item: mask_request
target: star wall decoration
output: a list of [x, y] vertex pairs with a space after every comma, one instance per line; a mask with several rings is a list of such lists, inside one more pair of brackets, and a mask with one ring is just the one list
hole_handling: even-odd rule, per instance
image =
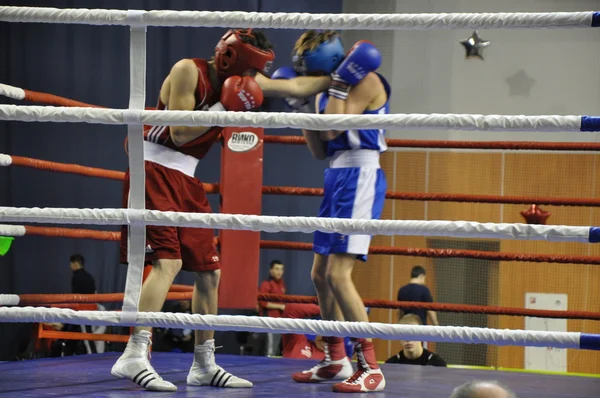
[[527, 224], [537, 224], [546, 225], [548, 219], [552, 213], [542, 210], [538, 205], [532, 204], [529, 209], [521, 211], [520, 213], [525, 219]]
[[483, 49], [489, 46], [490, 42], [483, 39], [479, 36], [478, 31], [474, 31], [471, 37], [461, 40], [460, 43], [465, 47], [466, 53], [465, 58], [469, 59], [474, 57], [479, 58], [483, 61]]
[[520, 96], [529, 97], [532, 89], [536, 82], [536, 80], [530, 76], [521, 68], [519, 71], [505, 79], [506, 82], [509, 88], [509, 96], [513, 97], [516, 96]]

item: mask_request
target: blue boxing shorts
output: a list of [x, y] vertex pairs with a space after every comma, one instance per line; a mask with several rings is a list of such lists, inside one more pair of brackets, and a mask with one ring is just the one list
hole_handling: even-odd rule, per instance
[[[320, 208], [319, 217], [335, 218], [364, 219], [368, 220], [381, 218], [387, 187], [385, 175], [382, 169], [377, 167], [342, 167], [325, 169], [324, 182], [324, 197]], [[325, 233], [317, 231], [314, 235], [313, 252], [326, 256], [336, 253], [355, 254], [359, 260], [366, 261], [371, 239], [371, 235], [343, 235], [336, 233]]]

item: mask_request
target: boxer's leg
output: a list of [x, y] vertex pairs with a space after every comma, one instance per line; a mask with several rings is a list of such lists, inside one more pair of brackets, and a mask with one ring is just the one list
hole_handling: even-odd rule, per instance
[[[184, 270], [194, 272], [195, 280], [192, 302], [192, 313], [197, 314], [203, 314], [216, 315], [218, 310], [218, 290], [221, 272], [219, 255], [215, 247], [213, 231], [209, 229], [189, 228], [179, 228], [179, 232]], [[187, 384], [195, 386], [208, 386], [234, 388], [248, 388], [254, 386], [251, 382], [233, 375], [215, 363], [215, 349], [214, 330], [195, 330], [194, 360], [187, 376]], [[208, 206], [207, 202], [202, 206]]]
[[[315, 232], [314, 236], [313, 249], [315, 253], [311, 275], [312, 280], [318, 295], [322, 319], [327, 320], [344, 321], [343, 315], [327, 280], [329, 257], [332, 248], [336, 243], [339, 235], [319, 232]], [[325, 359], [310, 369], [292, 375], [293, 381], [304, 383], [314, 383], [329, 380], [343, 380], [351, 376], [353, 369], [350, 361], [346, 354], [343, 338], [337, 337], [323, 336]], [[332, 206], [335, 199], [335, 186], [338, 178], [336, 169], [327, 169], [325, 173], [324, 194], [318, 217], [332, 217]]]
[[[148, 354], [151, 343], [151, 327], [136, 327], [128, 342], [124, 352], [111, 369], [111, 374], [116, 377], [129, 379], [147, 390], [158, 391], [176, 391], [178, 387], [163, 379], [155, 370], [150, 363]], [[161, 310], [170, 287], [175, 277], [181, 268], [182, 261], [177, 259], [161, 259], [153, 262], [153, 268], [143, 285], [140, 298], [139, 310], [145, 312], [157, 312]]]
[[[352, 280], [352, 273], [356, 259], [366, 261], [371, 239], [369, 235], [347, 235], [338, 240], [338, 244], [332, 247], [326, 278], [346, 321], [359, 322], [368, 322], [369, 320], [364, 304]], [[381, 215], [386, 188], [385, 178], [382, 171], [376, 168], [346, 168], [344, 179], [345, 183], [343, 189], [339, 189], [334, 211], [335, 217], [358, 219], [378, 219]], [[333, 386], [333, 390], [339, 392], [359, 392], [380, 391], [385, 388], [385, 379], [377, 363], [374, 348], [371, 339], [360, 338], [354, 339], [357, 358], [357, 370], [350, 378]]]

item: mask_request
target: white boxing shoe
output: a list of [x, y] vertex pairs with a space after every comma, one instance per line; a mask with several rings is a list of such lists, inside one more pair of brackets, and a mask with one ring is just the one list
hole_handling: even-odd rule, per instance
[[226, 371], [220, 366], [216, 365], [208, 371], [203, 370], [198, 367], [193, 365], [188, 374], [187, 379], [187, 384], [194, 386], [208, 386], [228, 388], [252, 388], [254, 384], [247, 380], [237, 377]]
[[214, 340], [207, 340], [204, 344], [195, 346], [194, 353], [194, 361], [187, 377], [187, 384], [193, 386], [209, 386], [227, 388], [250, 388], [254, 386], [250, 381], [240, 378], [231, 374], [215, 363], [214, 353], [215, 349]]
[[173, 384], [163, 379], [155, 370], [150, 363], [148, 356], [148, 348], [151, 343], [150, 339], [151, 333], [144, 330], [139, 333], [131, 336], [123, 354], [112, 367], [111, 374], [116, 377], [129, 379], [143, 388], [150, 391], [171, 392], [177, 391], [177, 387]]

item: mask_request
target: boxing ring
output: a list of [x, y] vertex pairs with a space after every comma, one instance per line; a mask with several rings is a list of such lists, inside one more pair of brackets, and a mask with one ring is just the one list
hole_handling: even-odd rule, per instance
[[[315, 231], [388, 236], [416, 236], [591, 243], [600, 242], [600, 228], [593, 226], [540, 225], [460, 221], [421, 221], [322, 219], [311, 217], [285, 217], [244, 214], [195, 214], [144, 210], [142, 125], [207, 125], [251, 128], [306, 128], [316, 130], [360, 128], [377, 128], [487, 131], [549, 131], [600, 132], [600, 118], [591, 116], [514, 116], [393, 114], [387, 115], [316, 115], [252, 112], [194, 112], [145, 110], [145, 26], [207, 26], [219, 27], [369, 29], [548, 28], [587, 28], [600, 26], [600, 12], [484, 14], [356, 14], [322, 15], [269, 13], [90, 10], [67, 10], [20, 7], [0, 7], [0, 22], [71, 23], [131, 26], [131, 55], [131, 93], [129, 110], [108, 109], [48, 94], [1, 84], [0, 93], [9, 98], [54, 106], [0, 105], [0, 120], [28, 122], [67, 122], [128, 125], [129, 159], [132, 178], [130, 209], [76, 209], [0, 207], [0, 223], [0, 236], [38, 236], [119, 241], [119, 232], [39, 226], [28, 224], [111, 225], [131, 226], [126, 289], [124, 293], [89, 295], [0, 295], [0, 322], [67, 322], [93, 325], [144, 326], [237, 331], [292, 333], [380, 338], [390, 340], [408, 339], [435, 342], [600, 350], [600, 335], [595, 333], [522, 330], [447, 326], [411, 326], [377, 322], [357, 323], [221, 315], [217, 316], [138, 312], [138, 300], [143, 278], [144, 225], [172, 225], [226, 230], [244, 233], [250, 231], [311, 233]], [[388, 388], [377, 396], [447, 397], [455, 386], [471, 379], [493, 379], [506, 383], [522, 397], [595, 397], [600, 389], [600, 380], [592, 375], [577, 377], [495, 371], [490, 370], [391, 365], [382, 365]], [[0, 364], [0, 396], [94, 395], [111, 397], [148, 394], [133, 384], [111, 378], [109, 371], [118, 354], [104, 354]], [[154, 352], [152, 362], [158, 372], [179, 386], [178, 396], [198, 395], [277, 396], [333, 395], [328, 384], [310, 385], [292, 383], [289, 375], [303, 365], [297, 360], [220, 355], [218, 362], [236, 374], [254, 381], [254, 389], [222, 391], [206, 387], [200, 389], [184, 385], [190, 355]], [[400, 256], [464, 258], [568, 264], [600, 264], [599, 256], [506, 253], [466, 250], [373, 246], [370, 253]], [[418, 308], [439, 311], [573, 319], [600, 320], [600, 313], [589, 311], [548, 311], [496, 306], [475, 306], [433, 303], [409, 303], [365, 299], [365, 305], [374, 308]], [[600, 206], [600, 199], [388, 192], [388, 200], [406, 200], [577, 206]], [[579, 151], [599, 151], [600, 143], [444, 142], [408, 140], [388, 140], [390, 147]], [[123, 172], [0, 154], [0, 164], [117, 180], [123, 179]], [[323, 190], [314, 188], [263, 186], [260, 194], [320, 196]], [[311, 244], [255, 239], [256, 249], [311, 250]], [[123, 302], [122, 311], [95, 311], [66, 308], [69, 304]], [[315, 297], [260, 295], [254, 299], [282, 302], [315, 302]], [[265, 135], [264, 144], [304, 144], [300, 137], [277, 137]], [[191, 299], [190, 286], [174, 286], [168, 300]], [[208, 193], [223, 193], [221, 183], [204, 184]]]

